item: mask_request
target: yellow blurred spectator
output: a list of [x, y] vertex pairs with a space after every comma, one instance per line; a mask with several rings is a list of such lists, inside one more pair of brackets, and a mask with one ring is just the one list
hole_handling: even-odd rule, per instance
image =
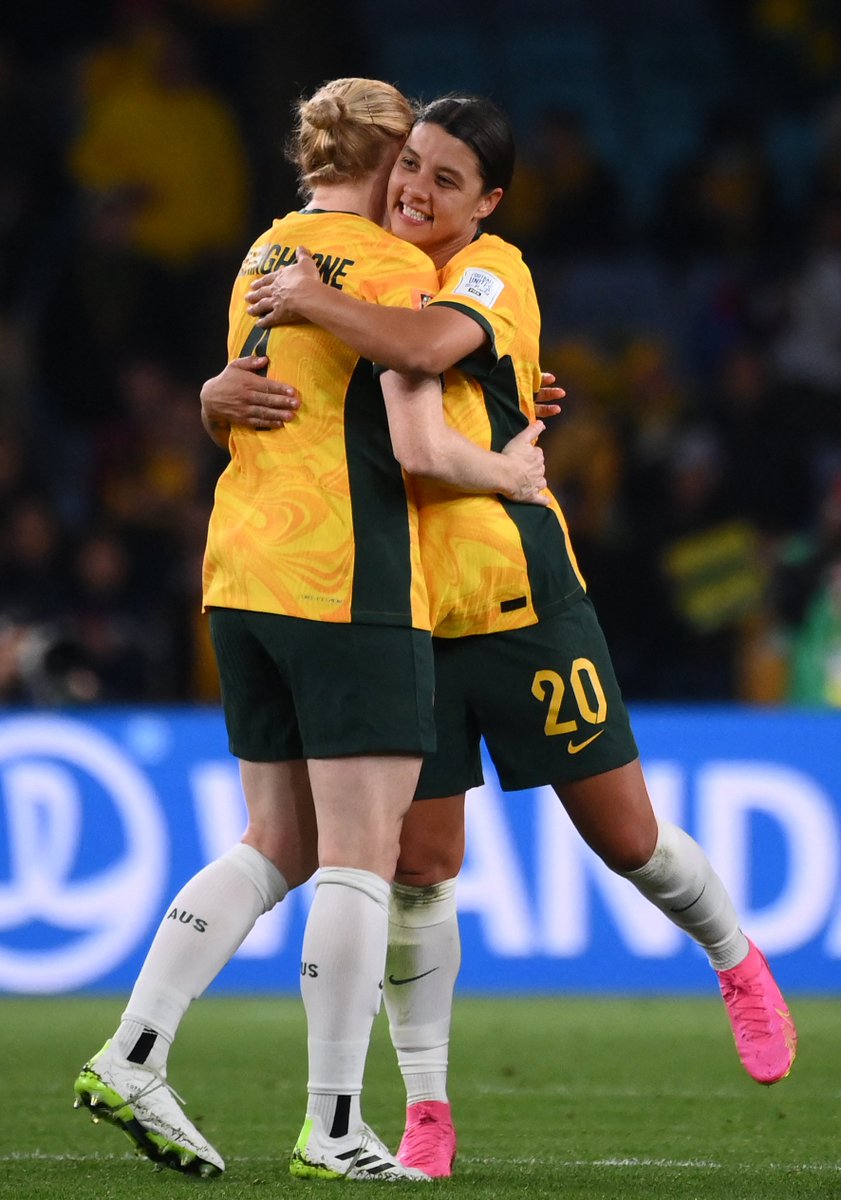
[[171, 268], [190, 266], [205, 256], [230, 251], [240, 244], [246, 221], [249, 190], [248, 169], [237, 125], [225, 101], [199, 81], [188, 41], [162, 24], [139, 26], [123, 43], [106, 47], [88, 62], [83, 81], [83, 99], [86, 107], [81, 130], [70, 152], [69, 167], [80, 186], [102, 199], [118, 199], [129, 207], [129, 243], [142, 255]]

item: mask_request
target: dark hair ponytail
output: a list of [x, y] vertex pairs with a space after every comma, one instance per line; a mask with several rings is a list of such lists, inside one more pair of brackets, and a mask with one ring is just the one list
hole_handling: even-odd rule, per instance
[[416, 124], [430, 123], [437, 125], [469, 147], [477, 158], [486, 192], [498, 188], [506, 189], [510, 186], [515, 164], [515, 146], [513, 132], [506, 116], [493, 102], [485, 98], [469, 96], [465, 97], [445, 97], [434, 101], [423, 107], [417, 118]]

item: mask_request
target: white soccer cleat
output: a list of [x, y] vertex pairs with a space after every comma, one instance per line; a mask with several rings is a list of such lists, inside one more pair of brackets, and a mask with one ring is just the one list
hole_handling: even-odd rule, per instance
[[74, 1083], [74, 1108], [84, 1106], [90, 1109], [93, 1121], [107, 1120], [122, 1130], [135, 1146], [135, 1151], [156, 1163], [189, 1174], [209, 1178], [225, 1171], [222, 1158], [187, 1117], [180, 1106], [183, 1102], [172, 1090], [162, 1075], [148, 1067], [130, 1062], [118, 1056], [108, 1043], [85, 1065]]
[[290, 1160], [290, 1173], [297, 1178], [331, 1180], [336, 1179], [430, 1182], [430, 1177], [420, 1170], [403, 1166], [367, 1125], [342, 1138], [330, 1138], [326, 1136], [320, 1122], [312, 1118], [306, 1118]]

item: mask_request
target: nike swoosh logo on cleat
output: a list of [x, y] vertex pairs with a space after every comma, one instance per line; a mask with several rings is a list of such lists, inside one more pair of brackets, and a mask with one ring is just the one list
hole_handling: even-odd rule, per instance
[[567, 749], [568, 753], [573, 755], [578, 753], [584, 749], [602, 735], [606, 731], [603, 729], [581, 743], [575, 744], [571, 741], [567, 745]]
[[395, 986], [399, 986], [413, 982], [423, 978], [436, 971], [438, 968], [437, 966], [418, 975], [401, 979], [395, 978], [395, 975], [389, 975], [388, 980], [389, 983]]
[[774, 1011], [780, 1018], [783, 1024], [783, 1036], [787, 1047], [793, 1058], [796, 1054], [797, 1042], [797, 1033], [789, 1010], [785, 1009], [781, 1010], [775, 1007]]

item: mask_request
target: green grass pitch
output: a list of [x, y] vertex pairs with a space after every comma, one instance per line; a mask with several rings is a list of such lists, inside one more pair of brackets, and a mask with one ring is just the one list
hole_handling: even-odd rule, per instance
[[[451, 1095], [461, 1143], [455, 1177], [429, 1186], [475, 1200], [558, 1197], [564, 1200], [782, 1200], [841, 1196], [841, 1095], [839, 1045], [841, 1013], [837, 999], [803, 999], [791, 1005], [800, 1029], [800, 1052], [791, 1077], [769, 1090], [753, 1083], [739, 1066], [722, 1005], [716, 998], [559, 998], [457, 999], [451, 1062]], [[118, 1021], [123, 998], [6, 998], [0, 999], [0, 1196], [29, 1200], [169, 1200], [208, 1193], [218, 1199], [262, 1200], [363, 1187], [415, 1192], [420, 1185], [316, 1183], [290, 1179], [286, 1163], [304, 1115], [306, 1066], [304, 1017], [298, 999], [207, 998], [193, 1005], [171, 1056], [170, 1081], [187, 1100], [189, 1112], [226, 1159], [226, 1175], [209, 1183], [158, 1169], [131, 1154], [130, 1142], [109, 1124], [92, 1125], [86, 1110], [72, 1109], [72, 1081], [85, 1058], [97, 1050]], [[364, 1109], [368, 1120], [392, 1147], [402, 1130], [403, 1092], [381, 1015], [369, 1058]]]

